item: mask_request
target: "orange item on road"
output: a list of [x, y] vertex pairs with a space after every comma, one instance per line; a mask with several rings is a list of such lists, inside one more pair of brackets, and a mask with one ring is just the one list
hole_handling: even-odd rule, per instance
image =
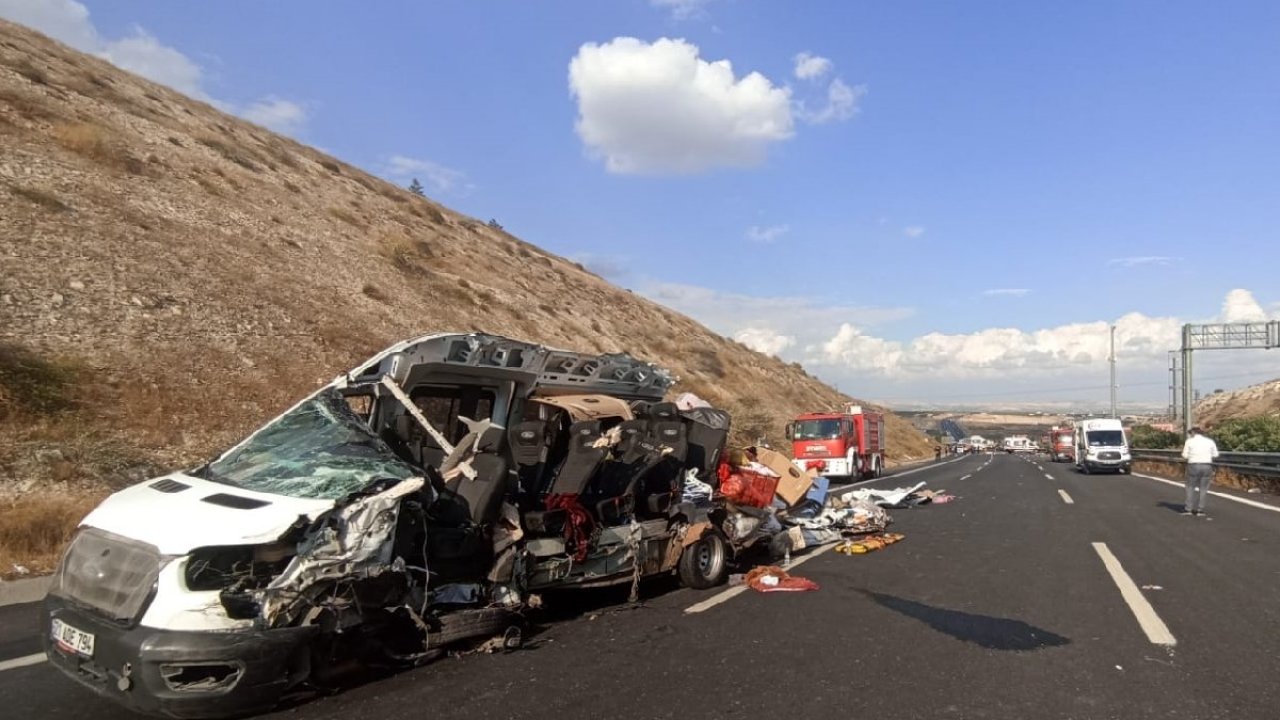
[[793, 592], [817, 590], [821, 587], [815, 582], [806, 578], [792, 576], [777, 566], [760, 566], [754, 568], [746, 574], [744, 582], [753, 589], [760, 592]]

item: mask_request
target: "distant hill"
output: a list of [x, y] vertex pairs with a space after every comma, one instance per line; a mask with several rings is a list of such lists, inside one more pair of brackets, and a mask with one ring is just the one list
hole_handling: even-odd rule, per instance
[[1197, 423], [1210, 427], [1230, 419], [1270, 416], [1280, 416], [1280, 379], [1270, 381], [1233, 391], [1213, 394], [1201, 400], [1195, 407], [1195, 419]]
[[[478, 330], [585, 351], [626, 351], [667, 366], [682, 379], [676, 391], [692, 391], [732, 412], [742, 440], [763, 434], [780, 446], [785, 419], [801, 411], [834, 407], [847, 398], [794, 365], [752, 351], [677, 313], [609, 283], [578, 265], [323, 154], [10, 23], [0, 22], [0, 331], [0, 496], [38, 488], [94, 493], [211, 455], [325, 380], [396, 340], [435, 330]], [[896, 460], [932, 455], [928, 439], [895, 415], [889, 417], [889, 457]]]

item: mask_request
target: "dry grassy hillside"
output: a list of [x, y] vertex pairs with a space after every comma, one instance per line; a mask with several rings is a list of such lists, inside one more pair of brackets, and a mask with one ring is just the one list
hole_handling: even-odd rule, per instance
[[[398, 339], [437, 330], [479, 330], [586, 351], [627, 351], [670, 367], [682, 380], [677, 390], [690, 390], [732, 411], [739, 430], [780, 443], [783, 420], [798, 411], [835, 406], [842, 396], [796, 366], [753, 352], [664, 307], [615, 287], [575, 264], [304, 146], [0, 20], [0, 308], [0, 497], [11, 498], [6, 517], [39, 512], [28, 524], [56, 536], [105, 490], [210, 455], [320, 383]], [[927, 440], [896, 416], [890, 420], [891, 458], [898, 460], [929, 454]], [[40, 539], [4, 537], [18, 522], [0, 525], [0, 573], [9, 569], [4, 548]], [[30, 511], [11, 499], [42, 490], [59, 501]]]
[[1196, 405], [1195, 416], [1198, 423], [1210, 427], [1231, 419], [1280, 415], [1280, 379], [1278, 379], [1237, 390], [1211, 395]]

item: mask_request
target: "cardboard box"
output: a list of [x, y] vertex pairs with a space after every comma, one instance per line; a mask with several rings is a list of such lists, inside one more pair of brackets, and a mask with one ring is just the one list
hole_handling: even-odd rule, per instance
[[771, 449], [759, 447], [753, 449], [759, 462], [780, 476], [780, 480], [776, 490], [776, 495], [788, 506], [792, 506], [804, 498], [812, 483], [812, 477], [798, 469], [786, 455]]

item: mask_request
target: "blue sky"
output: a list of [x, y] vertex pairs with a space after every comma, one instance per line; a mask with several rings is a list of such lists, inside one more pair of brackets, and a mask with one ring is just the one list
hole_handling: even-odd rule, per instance
[[[0, 0], [0, 13], [401, 183], [417, 175], [436, 200], [482, 219], [496, 218], [513, 232], [759, 348], [772, 351], [861, 396], [903, 402], [1105, 400], [1105, 326], [1120, 323], [1122, 398], [1160, 402], [1166, 358], [1182, 322], [1280, 318], [1280, 290], [1274, 281], [1280, 229], [1280, 2], [883, 2], [731, 0], [618, 0], [323, 4], [296, 1], [192, 3]], [[1214, 386], [1235, 386], [1280, 374], [1272, 353], [1239, 353], [1198, 362]]]

